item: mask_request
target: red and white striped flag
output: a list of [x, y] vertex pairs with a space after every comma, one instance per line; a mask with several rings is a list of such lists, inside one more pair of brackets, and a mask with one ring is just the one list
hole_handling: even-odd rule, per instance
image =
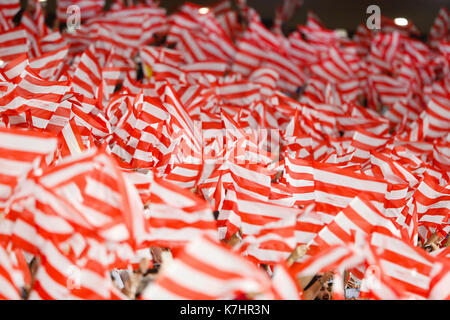
[[394, 284], [398, 283], [400, 286], [404, 286], [405, 294], [409, 293], [421, 297], [426, 298], [430, 284], [434, 259], [423, 250], [409, 244], [398, 238], [380, 233], [373, 233], [370, 242], [378, 256], [382, 270], [385, 274], [391, 278]]
[[372, 41], [370, 54], [369, 57], [370, 61], [375, 65], [380, 68], [388, 70], [393, 71], [395, 58], [399, 55], [400, 51], [401, 40], [401, 36], [399, 32], [394, 32], [390, 33], [378, 33]]
[[60, 74], [63, 69], [65, 65], [65, 60], [68, 53], [69, 48], [70, 47], [66, 46], [56, 51], [52, 51], [45, 53], [37, 58], [31, 59], [29, 63], [31, 68], [42, 78], [51, 81], [55, 81], [59, 80]]
[[94, 259], [90, 258], [83, 264], [76, 261], [59, 248], [52, 243], [48, 241], [45, 245], [41, 252], [41, 264], [37, 270], [35, 283], [29, 297], [30, 300], [64, 300], [69, 299], [80, 300], [97, 300], [112, 299], [111, 293], [113, 286], [111, 278], [102, 262], [102, 256], [96, 256]]
[[56, 166], [48, 170], [39, 179], [41, 184], [61, 197], [66, 204], [72, 207], [82, 214], [83, 225], [101, 231], [100, 237], [115, 242], [127, 242], [134, 247], [144, 242], [148, 238], [149, 227], [144, 215], [142, 204], [138, 193], [133, 184], [118, 167], [112, 157], [100, 150], [93, 148], [81, 154], [64, 159]]
[[89, 47], [83, 54], [81, 57], [74, 75], [73, 77], [72, 86], [73, 90], [87, 98], [98, 98], [98, 92], [97, 92], [101, 82], [101, 68], [99, 63], [95, 55], [95, 50], [93, 47]]
[[334, 82], [341, 82], [349, 79], [353, 76], [353, 72], [351, 68], [340, 51], [335, 47], [331, 47], [328, 53], [328, 57], [319, 61], [318, 63], [311, 65], [310, 70], [317, 76], [322, 78], [327, 81]]
[[218, 239], [217, 228], [211, 208], [207, 202], [198, 198], [189, 191], [156, 177], [154, 177], [150, 187], [150, 199], [149, 208], [147, 212], [147, 217], [150, 227], [150, 235], [147, 241], [153, 245], [167, 247], [178, 247], [184, 245], [199, 234], [205, 233], [214, 238]]
[[17, 83], [21, 80], [21, 76], [25, 69], [29, 64], [27, 54], [23, 54], [10, 61], [2, 68], [1, 72], [5, 79], [10, 81], [12, 83]]
[[283, 261], [275, 266], [272, 278], [272, 284], [276, 300], [300, 300], [302, 295], [302, 291], [297, 282], [296, 278], [291, 271], [286, 265]]
[[172, 262], [159, 274], [157, 279], [143, 291], [142, 298], [150, 300], [159, 299], [182, 299], [195, 300], [232, 299], [240, 294], [250, 293], [257, 294], [257, 297], [272, 296], [270, 279], [252, 263], [225, 247], [209, 236], [204, 235], [197, 237], [187, 244]]
[[20, 4], [20, 0], [4, 0], [0, 5], [0, 11], [6, 20], [7, 21], [12, 23], [12, 19], [19, 11], [21, 6]]
[[429, 292], [427, 298], [433, 300], [450, 300], [450, 266], [447, 261], [441, 261], [440, 266], [441, 271], [439, 272], [431, 279], [430, 284]]
[[61, 144], [59, 148], [61, 157], [65, 157], [71, 155], [79, 154], [83, 152], [86, 148], [86, 147], [83, 143], [78, 127], [74, 119], [71, 119], [64, 127], [59, 134], [60, 145]]
[[51, 135], [16, 129], [10, 129], [0, 128], [0, 162], [2, 163], [0, 171], [0, 208], [4, 208], [11, 197], [17, 185], [25, 179], [30, 170], [42, 161], [46, 157], [54, 153], [57, 146], [57, 139]]
[[395, 223], [381, 213], [370, 201], [370, 199], [362, 195], [356, 197], [349, 203], [347, 207], [338, 214], [333, 221], [322, 229], [310, 244], [310, 246], [318, 246], [321, 250], [331, 245], [347, 243], [352, 241], [352, 230], [361, 234], [369, 235], [374, 230], [381, 233], [398, 237], [402, 237], [400, 231]]
[[297, 243], [295, 235], [295, 230], [297, 215], [294, 213], [289, 216], [287, 215], [279, 220], [262, 225], [260, 229], [257, 233], [244, 236], [241, 245], [240, 251], [250, 259], [255, 261], [256, 263], [273, 265], [282, 259], [286, 260], [295, 248]]
[[299, 277], [315, 275], [318, 273], [337, 270], [342, 270], [358, 266], [364, 263], [366, 258], [361, 248], [348, 244], [343, 245], [334, 245], [327, 248], [310, 257], [303, 262], [292, 267], [292, 269], [298, 279]]
[[29, 50], [29, 44], [27, 36], [25, 29], [21, 27], [16, 27], [18, 28], [11, 29], [7, 31], [0, 34], [0, 60], [5, 61], [9, 61], [15, 58], [20, 55], [27, 53]]
[[28, 125], [33, 128], [45, 129], [54, 113], [70, 88], [70, 80], [60, 81], [49, 81], [42, 78], [36, 74], [29, 64], [25, 69], [21, 76], [21, 80], [6, 94], [0, 98], [2, 105], [0, 111], [14, 115], [26, 112], [28, 113], [27, 118]]
[[19, 271], [15, 269], [14, 264], [11, 260], [10, 254], [8, 252], [4, 247], [0, 245], [0, 300], [21, 300], [21, 294], [20, 289], [13, 276]]
[[417, 187], [416, 191], [412, 196], [417, 207], [417, 212], [420, 224], [423, 224], [431, 226], [440, 226], [447, 222], [450, 215], [450, 189], [448, 185], [444, 187], [440, 186], [437, 180], [428, 174], [425, 174], [423, 179]]
[[449, 37], [450, 19], [450, 12], [446, 7], [442, 7], [439, 11], [430, 29], [429, 38], [430, 46], [436, 50], [439, 45], [441, 40], [445, 40]]

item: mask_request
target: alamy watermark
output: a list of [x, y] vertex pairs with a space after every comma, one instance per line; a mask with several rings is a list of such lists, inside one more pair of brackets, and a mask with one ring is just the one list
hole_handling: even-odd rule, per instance
[[379, 6], [377, 5], [371, 5], [367, 7], [366, 13], [371, 15], [367, 18], [366, 23], [366, 27], [370, 30], [380, 30], [381, 28], [381, 10]]
[[66, 21], [67, 29], [69, 33], [73, 33], [78, 29], [80, 28], [81, 22], [81, 10], [79, 6], [77, 5], [70, 5], [67, 9], [67, 19]]

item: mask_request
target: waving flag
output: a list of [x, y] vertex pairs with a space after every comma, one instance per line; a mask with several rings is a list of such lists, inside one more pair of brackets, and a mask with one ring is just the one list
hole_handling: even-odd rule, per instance
[[0, 59], [3, 61], [8, 61], [13, 59], [19, 55], [23, 54], [28, 52], [29, 48], [29, 44], [26, 32], [24, 28], [19, 27], [17, 28], [11, 29], [7, 31], [0, 34]]
[[19, 300], [21, 297], [19, 288], [13, 277], [17, 270], [14, 270], [14, 266], [10, 258], [10, 254], [0, 245], [0, 280], [2, 284], [0, 291], [0, 298], [3, 300]]
[[[196, 238], [188, 244], [184, 248], [162, 274], [160, 274], [153, 284], [146, 289], [143, 294], [143, 299], [202, 299], [206, 300], [215, 299], [231, 299], [241, 293], [254, 293], [262, 296], [271, 295], [270, 291], [271, 285], [269, 278], [248, 261], [217, 242], [208, 236], [201, 236]], [[188, 280], [193, 278], [197, 280], [193, 282]]]
[[373, 230], [390, 235], [401, 237], [400, 232], [395, 224], [391, 220], [387, 218], [373, 206], [367, 198], [355, 197], [344, 210], [339, 213], [332, 222], [322, 229], [312, 243], [313, 246], [316, 245], [323, 249], [331, 245], [349, 242], [352, 240], [352, 230], [365, 234], [370, 234]]
[[155, 178], [152, 182], [150, 188], [150, 202], [147, 217], [151, 228], [151, 232], [148, 241], [153, 244], [168, 247], [181, 246], [200, 233], [204, 233], [215, 238], [217, 237], [216, 228], [216, 224], [210, 206], [205, 202], [197, 198], [185, 190], [161, 179]]
[[6, 21], [11, 21], [13, 17], [17, 14], [20, 9], [20, 0], [6, 0], [1, 2], [3, 3], [1, 4], [0, 5], [0, 10]]
[[[64, 23], [70, 4], [81, 8], [81, 26], [72, 32], [56, 31], [45, 25], [49, 18], [47, 9], [36, 0], [21, 14], [18, 0], [2, 0], [0, 12], [0, 298], [20, 299], [25, 285], [30, 299], [296, 299], [303, 298], [295, 277], [312, 276], [322, 272], [333, 272], [333, 299], [345, 299], [343, 281], [347, 274], [362, 281], [359, 297], [371, 299], [448, 299], [448, 251], [450, 184], [450, 45], [447, 8], [441, 8], [430, 30], [428, 42], [423, 41], [413, 23], [398, 27], [392, 19], [382, 16], [382, 30], [375, 32], [360, 23], [354, 36], [342, 38], [339, 31], [328, 29], [316, 14], [308, 11], [306, 23], [285, 35], [280, 28], [302, 1], [285, 0], [276, 10], [273, 30], [269, 30], [257, 12], [244, 1], [218, 1], [206, 9], [188, 1], [169, 14], [157, 1], [147, 0], [131, 6], [116, 0], [109, 9], [101, 0], [58, 1], [56, 18]], [[140, 272], [148, 266], [159, 271], [154, 281], [129, 282], [124, 288], [115, 269]], [[32, 283], [23, 254], [41, 261]], [[308, 251], [292, 261], [300, 244]]]
[[0, 128], [0, 144], [2, 168], [0, 176], [1, 180], [0, 207], [4, 208], [8, 200], [12, 195], [17, 185], [26, 177], [30, 170], [46, 157], [50, 155], [56, 150], [57, 142], [56, 137], [49, 135], [44, 135], [34, 132], [15, 129], [6, 129]]

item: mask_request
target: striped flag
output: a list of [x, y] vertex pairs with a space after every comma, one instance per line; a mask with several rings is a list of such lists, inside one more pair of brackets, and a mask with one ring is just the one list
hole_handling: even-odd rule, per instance
[[60, 153], [61, 157], [65, 157], [71, 155], [79, 154], [83, 152], [86, 148], [83, 142], [77, 125], [74, 119], [71, 119], [66, 125], [59, 133], [59, 138], [61, 146], [60, 147]]
[[167, 181], [154, 177], [150, 187], [150, 202], [147, 217], [150, 227], [150, 235], [148, 239], [148, 243], [158, 246], [169, 247], [178, 247], [184, 245], [199, 234], [207, 234], [211, 237], [218, 239], [216, 223], [213, 216], [211, 208], [207, 202], [198, 198], [190, 192]]
[[282, 259], [286, 260], [294, 249], [297, 243], [295, 235], [295, 230], [297, 215], [293, 214], [277, 221], [264, 224], [256, 234], [251, 234], [243, 237], [243, 241], [241, 245], [240, 251], [254, 261], [261, 264], [275, 264]]
[[29, 48], [29, 44], [27, 36], [25, 29], [21, 27], [17, 27], [9, 30], [0, 34], [0, 60], [5, 61], [9, 61], [15, 58], [20, 55], [28, 52]]
[[0, 300], [21, 300], [21, 294], [20, 289], [18, 285], [14, 280], [14, 276], [18, 271], [16, 270], [8, 252], [4, 247], [0, 245], [0, 284], [1, 282], [0, 291]]
[[57, 139], [51, 135], [16, 129], [8, 129], [0, 128], [0, 160], [2, 164], [0, 171], [0, 208], [4, 208], [11, 197], [18, 184], [25, 179], [30, 170], [55, 151], [57, 146]]
[[197, 237], [187, 244], [170, 265], [160, 273], [155, 281], [144, 290], [142, 297], [149, 300], [160, 299], [184, 299], [193, 300], [232, 299], [242, 293], [254, 293], [261, 297], [266, 296], [272, 296], [270, 279], [260, 270], [247, 260], [220, 244], [212, 238], [206, 235]]

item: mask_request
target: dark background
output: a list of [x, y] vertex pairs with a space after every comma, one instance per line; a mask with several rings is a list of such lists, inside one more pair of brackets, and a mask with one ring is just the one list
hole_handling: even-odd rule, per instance
[[[288, 23], [288, 28], [294, 28], [299, 24], [304, 24], [306, 20], [307, 9], [312, 9], [319, 16], [326, 27], [331, 29], [342, 28], [346, 29], [350, 32], [354, 31], [358, 24], [366, 20], [369, 15], [365, 13], [368, 6], [374, 4], [379, 6], [381, 10], [381, 14], [391, 18], [402, 17], [412, 20], [422, 34], [427, 34], [440, 8], [445, 5], [450, 9], [450, 0], [343, 0], [304, 0], [302, 7], [297, 10]], [[257, 10], [265, 22], [270, 23], [274, 16], [276, 6], [283, 2], [280, 0], [247, 0], [247, 4]], [[171, 13], [179, 5], [185, 2], [184, 0], [161, 0], [161, 6], [167, 8]], [[207, 5], [217, 2], [215, 0], [191, 0], [190, 2]]]
[[[359, 23], [364, 22], [369, 15], [365, 13], [368, 6], [374, 4], [379, 6], [381, 10], [381, 14], [391, 18], [400, 17], [404, 17], [414, 22], [420, 32], [424, 35], [428, 34], [430, 28], [440, 8], [445, 5], [450, 9], [450, 0], [304, 0], [302, 7], [297, 10], [287, 24], [285, 30], [292, 30], [299, 24], [304, 24], [306, 21], [307, 10], [311, 9], [319, 16], [326, 27], [330, 29], [343, 28], [352, 33], [354, 32]], [[274, 16], [276, 6], [281, 4], [283, 0], [247, 0], [248, 5], [256, 9], [266, 25], [270, 25]], [[179, 5], [183, 4], [186, 0], [161, 0], [161, 6], [168, 9], [168, 13], [174, 12]], [[217, 0], [191, 0], [191, 2], [207, 6], [217, 2]], [[49, 7], [54, 7], [57, 0], [47, 0]], [[27, 2], [27, 0], [21, 0], [22, 3]]]

